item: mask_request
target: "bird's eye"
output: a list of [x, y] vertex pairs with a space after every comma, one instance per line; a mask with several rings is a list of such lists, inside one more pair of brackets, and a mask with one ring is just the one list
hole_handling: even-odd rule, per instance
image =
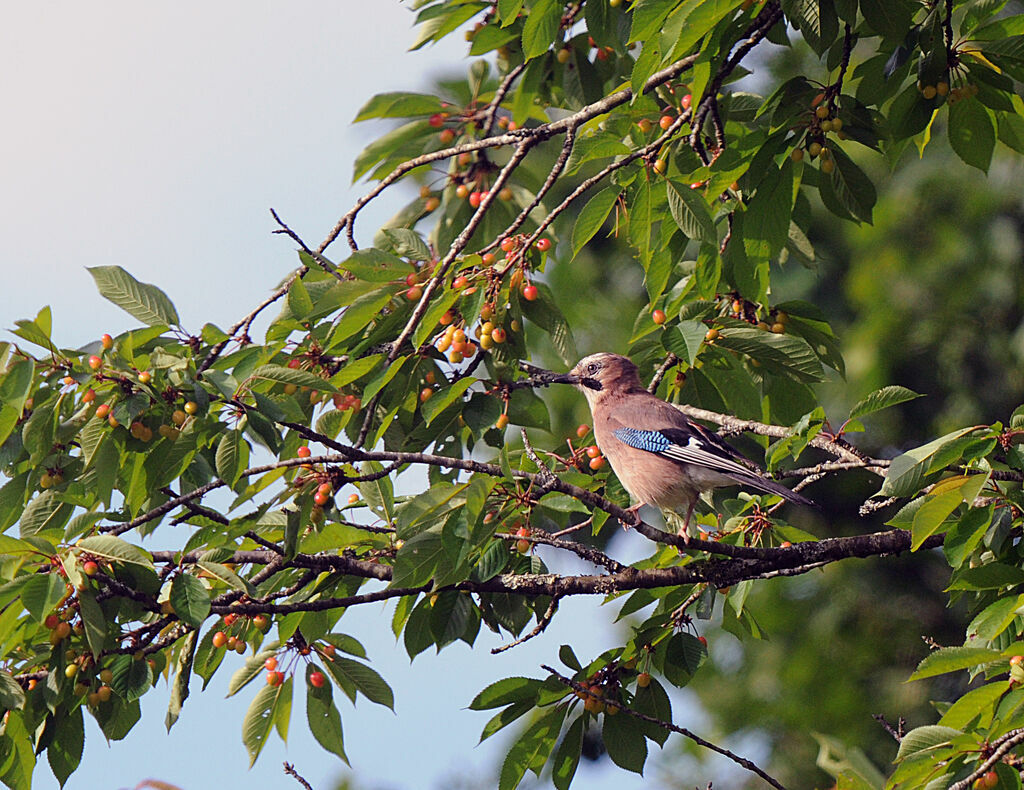
[[594, 374], [598, 372], [599, 368], [598, 364], [593, 362], [588, 364], [587, 369], [588, 374]]

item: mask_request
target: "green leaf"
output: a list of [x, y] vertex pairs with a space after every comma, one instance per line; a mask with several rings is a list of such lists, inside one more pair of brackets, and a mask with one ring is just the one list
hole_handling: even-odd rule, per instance
[[118, 537], [106, 535], [98, 535], [84, 538], [77, 542], [76, 547], [80, 550], [110, 560], [143, 566], [152, 570], [154, 566], [148, 553]]
[[1006, 145], [1018, 153], [1024, 153], [1024, 119], [1014, 113], [997, 113], [998, 125], [998, 139]]
[[215, 459], [217, 475], [233, 488], [248, 465], [249, 447], [243, 438], [242, 431], [235, 429], [225, 432], [218, 444]]
[[436, 417], [463, 395], [468, 388], [478, 380], [474, 377], [468, 376], [458, 380], [454, 385], [440, 389], [422, 405], [421, 412], [426, 425], [430, 425]]
[[486, 710], [500, 707], [517, 702], [534, 702], [543, 686], [543, 681], [535, 678], [519, 677], [509, 677], [494, 682], [478, 693], [468, 707], [472, 710]]
[[909, 389], [896, 385], [892, 385], [877, 390], [858, 402], [851, 410], [849, 419], [857, 419], [901, 403], [915, 399], [922, 396]]
[[907, 733], [900, 742], [895, 762], [899, 762], [911, 756], [949, 744], [952, 739], [963, 734], [960, 730], [938, 725], [929, 725], [916, 728]]
[[244, 718], [242, 726], [242, 739], [250, 758], [250, 767], [254, 764], [266, 742], [277, 718], [278, 709], [283, 700], [290, 697], [292, 678], [288, 677], [281, 686], [272, 686], [268, 684], [261, 687], [254, 698]]
[[668, 180], [666, 184], [669, 210], [676, 224], [688, 238], [712, 243], [717, 241], [717, 232], [706, 202], [698, 190], [693, 190], [686, 186]]
[[1001, 658], [999, 651], [985, 648], [961, 646], [943, 648], [933, 651], [920, 662], [909, 680], [913, 681], [961, 670], [970, 669], [988, 664]]
[[53, 739], [47, 747], [47, 760], [60, 786], [63, 788], [68, 779], [79, 766], [84, 750], [84, 724], [81, 706], [75, 706], [73, 710], [64, 712], [60, 717], [60, 725], [57, 729]]
[[280, 365], [268, 364], [259, 367], [252, 371], [249, 377], [257, 379], [265, 379], [298, 386], [305, 386], [316, 390], [334, 393], [338, 391], [334, 385], [317, 375], [305, 370], [295, 369]]
[[610, 716], [606, 714], [603, 718], [602, 738], [610, 759], [621, 768], [641, 774], [648, 754], [646, 741], [642, 728], [642, 722], [629, 715], [621, 714]]
[[997, 562], [993, 562], [973, 568], [963, 568], [955, 574], [954, 579], [946, 589], [950, 590], [987, 590], [1024, 584], [1024, 570], [1016, 566]]
[[198, 636], [198, 631], [190, 631], [182, 640], [176, 661], [174, 682], [171, 687], [171, 691], [165, 723], [168, 733], [177, 720], [183, 705], [189, 694], [189, 681], [192, 671], [193, 660], [195, 655]]
[[346, 678], [354, 685], [356, 689], [372, 702], [394, 710], [394, 699], [392, 690], [383, 678], [373, 669], [367, 665], [335, 654], [332, 668], [337, 674]]
[[582, 748], [583, 736], [583, 716], [579, 716], [570, 725], [554, 756], [552, 767], [552, 781], [557, 790], [568, 790], [579, 763]]
[[376, 95], [369, 100], [359, 111], [353, 121], [354, 123], [373, 118], [394, 118], [420, 116], [428, 115], [439, 112], [443, 109], [441, 101], [438, 97], [430, 95], [410, 92], [390, 92]]
[[564, 6], [561, 0], [536, 0], [530, 9], [523, 28], [522, 40], [524, 58], [528, 61], [544, 53], [551, 47], [559, 28], [559, 23], [564, 10]]
[[579, 213], [572, 230], [571, 243], [574, 258], [580, 251], [602, 226], [621, 193], [621, 189], [615, 186], [609, 186], [596, 194], [590, 199]]
[[138, 699], [149, 689], [151, 681], [150, 667], [147, 661], [143, 659], [138, 660], [130, 655], [118, 655], [110, 665], [113, 675], [111, 686], [115, 693], [126, 702], [131, 702]]
[[413, 338], [415, 346], [420, 347], [434, 332], [442, 316], [453, 306], [460, 296], [460, 292], [449, 289], [445, 289], [438, 298], [436, 293], [415, 332]]
[[227, 696], [232, 696], [243, 688], [254, 679], [262, 674], [265, 668], [264, 664], [267, 658], [274, 656], [279, 647], [279, 643], [275, 641], [263, 646], [262, 650], [246, 659], [245, 664], [234, 673], [229, 681]]
[[860, 0], [860, 9], [868, 25], [877, 33], [887, 38], [902, 40], [908, 31], [915, 6], [903, 0]]
[[34, 361], [26, 359], [14, 363], [3, 378], [0, 388], [0, 445], [2, 445], [14, 430], [22, 414], [24, 404], [31, 390], [34, 367]]
[[384, 228], [380, 231], [390, 243], [394, 254], [416, 261], [428, 261], [432, 259], [432, 254], [429, 247], [419, 234], [408, 228]]
[[949, 107], [948, 137], [951, 146], [956, 153], [966, 164], [978, 168], [987, 173], [994, 149], [996, 136], [992, 117], [989, 110], [974, 97], [966, 97]]
[[804, 339], [793, 334], [777, 334], [742, 325], [738, 323], [726, 325], [714, 343], [720, 348], [729, 349], [747, 355], [770, 368], [778, 367], [800, 381], [811, 383], [825, 380], [821, 361]]
[[447, 558], [439, 527], [433, 527], [408, 538], [398, 552], [392, 576], [391, 586], [395, 588], [417, 587], [426, 584], [436, 572], [439, 564]]
[[358, 279], [367, 282], [381, 283], [399, 280], [404, 280], [407, 275], [415, 271], [409, 264], [392, 254], [375, 248], [369, 247], [357, 251], [349, 258], [338, 264], [339, 268], [348, 271]]
[[545, 283], [534, 281], [534, 285], [537, 289], [538, 298], [534, 301], [525, 301], [521, 304], [524, 316], [549, 334], [552, 347], [564, 364], [573, 366], [579, 357], [570, 325], [559, 308], [550, 287]]
[[668, 329], [662, 336], [662, 342], [666, 349], [673, 353], [686, 362], [692, 367], [703, 344], [708, 329], [701, 321], [681, 321], [677, 327]]
[[539, 773], [556, 743], [566, 711], [566, 705], [560, 705], [546, 713], [531, 724], [511, 748], [502, 766], [499, 779], [498, 790], [514, 790], [520, 783], [527, 770], [533, 770]]
[[[389, 477], [385, 476], [376, 480], [360, 482], [357, 486], [363, 498], [372, 511], [383, 519], [386, 523], [390, 524], [394, 517], [394, 494], [392, 482]], [[365, 462], [361, 467], [361, 473], [365, 475], [383, 470], [383, 465], [378, 462]]]
[[756, 260], [766, 260], [778, 255], [787, 242], [793, 203], [793, 163], [788, 159], [780, 170], [769, 169], [754, 193], [743, 216], [743, 241], [746, 254]]
[[209, 592], [200, 579], [188, 573], [180, 573], [173, 577], [169, 598], [176, 614], [183, 622], [196, 628], [200, 627], [210, 612], [211, 600]]
[[57, 530], [62, 528], [69, 518], [73, 507], [62, 502], [58, 493], [52, 489], [44, 492], [31, 501], [23, 510], [19, 522], [19, 533], [22, 538], [37, 536], [49, 530]]
[[857, 219], [868, 223], [872, 222], [873, 207], [877, 201], [877, 195], [874, 185], [866, 174], [840, 149], [834, 147], [831, 151], [832, 160], [835, 164], [835, 168], [831, 175], [831, 184], [833, 192], [839, 203]]
[[957, 507], [964, 501], [972, 502], [988, 478], [987, 474], [973, 476], [958, 476], [942, 481], [928, 494], [914, 516], [911, 529], [912, 533], [912, 550], [916, 551], [927, 538], [938, 530]]
[[524, 4], [524, 0], [498, 0], [497, 5], [497, 13], [503, 27], [510, 25], [516, 20]]
[[35, 620], [42, 622], [46, 616], [52, 613], [59, 602], [63, 599], [65, 592], [65, 585], [57, 573], [34, 575], [22, 585], [20, 594], [22, 605]]
[[313, 312], [314, 306], [312, 301], [301, 277], [296, 277], [289, 288], [287, 295], [287, 304], [293, 316], [297, 319], [305, 319]]
[[97, 657], [103, 654], [106, 641], [108, 628], [105, 616], [101, 607], [97, 601], [91, 587], [84, 586], [79, 589], [78, 595], [79, 603], [79, 610], [82, 620], [87, 643], [92, 654]]
[[150, 326], [180, 326], [179, 317], [170, 299], [158, 287], [140, 282], [120, 266], [86, 267], [94, 280], [101, 295], [121, 308], [137, 319]]
[[201, 569], [220, 580], [224, 582], [231, 588], [252, 595], [252, 589], [251, 585], [226, 566], [222, 564], [201, 559], [195, 564]]
[[21, 686], [9, 672], [0, 671], [0, 705], [6, 710], [17, 709], [22, 707], [25, 703], [25, 693]]
[[931, 442], [909, 451], [893, 459], [878, 494], [880, 496], [905, 496], [917, 493], [927, 473], [931, 471], [930, 466], [934, 457], [946, 445], [974, 431], [975, 426], [954, 431]]
[[307, 694], [306, 705], [307, 719], [311, 732], [322, 747], [348, 764], [348, 759], [345, 753], [341, 717], [333, 701], [331, 684], [325, 684], [318, 689], [308, 681], [313, 672], [321, 670], [314, 663], [308, 663], [306, 669], [306, 684]]

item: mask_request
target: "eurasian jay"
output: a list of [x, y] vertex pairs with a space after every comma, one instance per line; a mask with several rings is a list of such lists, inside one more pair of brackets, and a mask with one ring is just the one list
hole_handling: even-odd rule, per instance
[[680, 533], [685, 537], [693, 510], [701, 494], [712, 488], [739, 484], [776, 494], [791, 502], [809, 505], [813, 502], [768, 478], [715, 433], [692, 421], [676, 408], [647, 391], [640, 381], [636, 366], [628, 357], [607, 353], [599, 353], [583, 358], [569, 374], [557, 377], [556, 381], [576, 384], [586, 397], [592, 414], [596, 443], [624, 487], [637, 502], [634, 511], [644, 504], [686, 515]]

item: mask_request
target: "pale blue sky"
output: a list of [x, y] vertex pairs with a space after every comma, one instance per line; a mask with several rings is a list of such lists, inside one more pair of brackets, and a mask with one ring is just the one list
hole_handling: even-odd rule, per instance
[[[350, 187], [352, 158], [382, 127], [350, 124], [358, 108], [376, 91], [426, 88], [445, 63], [465, 69], [466, 44], [458, 34], [440, 46], [410, 54], [412, 13], [394, 0], [367, 2], [147, 2], [108, 0], [102, 3], [35, 2], [8, 6], [0, 36], [0, 91], [7, 111], [0, 132], [4, 161], [0, 186], [0, 323], [4, 328], [50, 304], [58, 343], [72, 347], [133, 326], [133, 319], [99, 297], [84, 267], [117, 264], [165, 289], [193, 333], [207, 320], [227, 327], [255, 304], [296, 264], [292, 241], [271, 234], [270, 206], [315, 245], [366, 187]], [[474, 749], [488, 714], [462, 711], [478, 690], [494, 679], [513, 674], [540, 674], [538, 664], [555, 660], [559, 643], [570, 640], [585, 660], [620, 641], [594, 602], [566, 601], [548, 634], [495, 658], [486, 649], [498, 643], [485, 629], [474, 652], [459, 643], [438, 656], [423, 654], [412, 666], [389, 632], [391, 608], [377, 605], [348, 613], [339, 626], [360, 638], [395, 691], [397, 716], [361, 700], [357, 710], [341, 704], [347, 748], [362, 788], [430, 788], [459, 773], [488, 778], [503, 754], [500, 736]], [[297, 704], [287, 749], [275, 735], [250, 773], [239, 727], [253, 691], [222, 699], [231, 668], [226, 666], [205, 694], [195, 689], [170, 737], [164, 734], [165, 689], [145, 697], [143, 720], [126, 740], [107, 748], [96, 726], [88, 724], [85, 759], [67, 786], [73, 790], [132, 787], [150, 776], [192, 790], [246, 785], [249, 790], [299, 787], [281, 773], [281, 760], [291, 760], [317, 790], [330, 790], [347, 769], [315, 743]], [[586, 771], [576, 782], [593, 790], [659, 786], [616, 769]], [[399, 205], [385, 202], [362, 213], [362, 231], [368, 234]], [[36, 788], [57, 787], [43, 764], [36, 770]], [[722, 779], [712, 774], [685, 778], [688, 785]], [[639, 535], [621, 539], [646, 551]]]

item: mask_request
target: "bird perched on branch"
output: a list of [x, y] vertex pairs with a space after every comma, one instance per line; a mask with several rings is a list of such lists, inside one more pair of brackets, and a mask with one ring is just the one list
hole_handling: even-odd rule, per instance
[[591, 411], [596, 442], [622, 484], [637, 502], [630, 510], [634, 511], [644, 504], [685, 515], [680, 534], [685, 537], [696, 502], [704, 491], [723, 486], [740, 485], [775, 494], [795, 503], [813, 505], [812, 501], [768, 478], [715, 433], [692, 421], [676, 408], [647, 391], [640, 381], [636, 366], [628, 357], [607, 353], [599, 353], [583, 358], [570, 373], [558, 376], [553, 381], [575, 384], [586, 397]]

